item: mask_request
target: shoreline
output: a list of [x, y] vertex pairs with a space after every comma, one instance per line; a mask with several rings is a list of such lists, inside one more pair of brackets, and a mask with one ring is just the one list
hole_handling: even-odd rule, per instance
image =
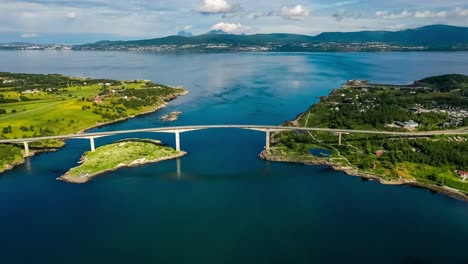
[[[105, 126], [126, 121], [133, 118], [154, 113], [161, 109], [165, 108], [169, 104], [167, 103], [176, 99], [181, 96], [183, 96], [189, 93], [188, 89], [178, 93], [172, 94], [163, 98], [162, 99], [163, 103], [157, 105], [148, 110], [131, 116], [110, 121], [96, 124], [87, 128], [74, 132], [77, 134], [85, 133], [88, 130]], [[0, 169], [0, 176], [4, 172], [11, 170], [18, 166], [23, 164], [26, 162], [26, 158], [29, 158], [41, 153], [54, 152], [58, 151], [66, 145], [65, 141], [61, 141], [65, 144], [57, 148], [32, 149], [30, 150], [30, 154], [24, 157], [23, 161], [12, 164], [7, 164], [4, 169]]]
[[276, 156], [269, 153], [265, 150], [264, 150], [258, 155], [260, 159], [273, 162], [292, 163], [307, 165], [318, 166], [325, 166], [339, 172], [341, 172], [347, 175], [355, 177], [359, 177], [365, 179], [375, 181], [381, 184], [385, 185], [406, 186], [410, 186], [428, 189], [428, 190], [437, 192], [462, 201], [468, 202], [468, 195], [458, 190], [444, 186], [431, 185], [416, 181], [388, 181], [384, 180], [377, 175], [369, 174], [371, 173], [361, 172], [353, 168], [347, 167], [343, 167], [331, 161], [325, 159], [315, 158], [307, 161], [286, 157]]
[[91, 129], [97, 128], [113, 124], [127, 121], [127, 120], [141, 116], [148, 115], [153, 113], [166, 107], [167, 107], [168, 103], [169, 102], [174, 100], [181, 96], [183, 96], [189, 93], [189, 91], [185, 90], [183, 92], [174, 94], [169, 96], [165, 98], [163, 98], [163, 103], [156, 106], [144, 112], [139, 113], [131, 116], [110, 121], [101, 123], [97, 123], [97, 124], [87, 128], [81, 130], [75, 133], [77, 133], [77, 134], [81, 133], [85, 133], [87, 131]]
[[[115, 171], [121, 168], [128, 168], [140, 166], [142, 165], [155, 163], [167, 160], [176, 159], [181, 157], [187, 155], [187, 152], [181, 151], [174, 155], [164, 157], [157, 159], [152, 160], [140, 159], [134, 161], [130, 164], [124, 164], [122, 163], [112, 168], [101, 171], [94, 174], [89, 174], [81, 175], [78, 177], [73, 177], [70, 175], [71, 169], [67, 171], [64, 175], [56, 178], [56, 180], [67, 182], [67, 183], [82, 184], [86, 183], [98, 176], [110, 172]], [[83, 155], [79, 162], [80, 163], [84, 162], [84, 157]]]

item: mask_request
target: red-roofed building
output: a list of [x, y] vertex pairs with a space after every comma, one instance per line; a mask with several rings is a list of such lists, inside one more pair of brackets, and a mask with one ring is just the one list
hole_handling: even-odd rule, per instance
[[102, 97], [101, 96], [97, 96], [94, 98], [94, 102], [97, 103], [102, 103], [103, 101]]
[[457, 173], [459, 177], [463, 178], [464, 182], [468, 177], [468, 172], [460, 170], [458, 170]]

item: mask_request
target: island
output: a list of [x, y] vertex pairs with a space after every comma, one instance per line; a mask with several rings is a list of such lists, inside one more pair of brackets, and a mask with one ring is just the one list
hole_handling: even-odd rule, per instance
[[160, 119], [161, 121], [166, 122], [170, 122], [178, 120], [179, 116], [183, 113], [180, 111], [176, 111], [172, 112], [166, 115], [163, 115]]
[[125, 167], [132, 167], [181, 157], [187, 154], [185, 151], [177, 151], [172, 148], [162, 145], [160, 141], [148, 139], [126, 139], [111, 144], [99, 147], [93, 152], [88, 152], [83, 155], [80, 161], [81, 165], [71, 169], [62, 176], [56, 179], [72, 183], [86, 183], [96, 176]]
[[[139, 115], [151, 113], [165, 106], [167, 102], [187, 93], [182, 87], [172, 87], [147, 80], [134, 80], [120, 81], [109, 79], [96, 79], [64, 76], [59, 74], [35, 74], [0, 72], [0, 139], [9, 139], [64, 135], [82, 132], [91, 128], [125, 120]], [[24, 162], [24, 153], [20, 145], [0, 145], [0, 172], [4, 171]], [[58, 140], [33, 141], [28, 145], [31, 149], [31, 155], [38, 152], [55, 150], [63, 146], [65, 142]]]
[[[294, 162], [318, 165], [326, 165], [351, 175], [355, 175], [378, 181], [385, 184], [408, 184], [422, 186], [468, 200], [468, 139], [467, 135], [455, 136], [440, 135], [433, 137], [406, 137], [387, 135], [376, 135], [355, 133], [338, 135], [324, 132], [298, 132], [286, 131], [272, 134], [270, 139], [272, 146], [261, 153], [260, 157], [267, 160], [281, 162]], [[432, 131], [468, 131], [468, 76], [455, 74], [430, 77], [407, 85], [375, 84], [360, 80], [350, 80], [339, 89], [332, 90], [328, 96], [319, 97], [319, 101], [292, 121], [282, 124], [285, 126], [387, 131], [413, 132]]]

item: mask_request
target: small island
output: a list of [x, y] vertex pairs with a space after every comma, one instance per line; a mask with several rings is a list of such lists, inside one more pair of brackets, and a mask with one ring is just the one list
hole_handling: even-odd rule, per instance
[[88, 152], [83, 155], [80, 161], [81, 165], [71, 169], [62, 176], [56, 179], [72, 183], [86, 183], [96, 176], [125, 167], [132, 167], [150, 163], [154, 163], [166, 160], [178, 158], [188, 154], [183, 151], [177, 151], [172, 148], [162, 145], [160, 141], [148, 139], [127, 139], [97, 148], [94, 152]]
[[[166, 106], [167, 102], [187, 93], [181, 86], [172, 87], [147, 80], [131, 80], [121, 81], [109, 79], [96, 79], [66, 76], [58, 74], [35, 74], [0, 72], [0, 139], [7, 139], [53, 136], [78, 133], [91, 128], [125, 120], [140, 115], [151, 113]], [[24, 152], [21, 145], [0, 145], [0, 173], [24, 162]], [[56, 150], [63, 146], [64, 142], [60, 140], [43, 140], [29, 143], [30, 155], [39, 152]]]
[[[468, 139], [467, 135], [453, 136], [440, 135], [433, 137], [404, 137], [388, 135], [374, 135], [354, 133], [350, 134], [342, 133], [342, 141], [339, 145], [339, 136], [325, 132], [288, 132], [275, 132], [271, 137], [271, 148], [262, 152], [259, 157], [267, 160], [281, 162], [293, 162], [328, 166], [346, 173], [378, 181], [385, 184], [408, 184], [425, 187], [463, 199], [468, 201]], [[468, 76], [456, 74], [431, 77], [406, 85], [375, 84], [360, 80], [350, 80], [339, 89], [335, 89], [327, 96], [320, 97], [319, 102], [313, 105], [294, 120], [283, 124], [287, 126], [328, 128], [358, 130], [371, 130], [405, 132], [442, 131], [454, 131], [463, 132], [468, 131]]]
[[166, 122], [170, 122], [178, 120], [179, 116], [183, 113], [179, 111], [175, 111], [173, 112], [172, 112], [166, 115], [163, 115], [160, 119], [161, 121]]

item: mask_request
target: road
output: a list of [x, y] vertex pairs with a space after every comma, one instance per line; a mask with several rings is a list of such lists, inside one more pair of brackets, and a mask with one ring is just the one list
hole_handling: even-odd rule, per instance
[[288, 127], [282, 126], [249, 125], [198, 125], [196, 126], [187, 126], [165, 127], [147, 128], [143, 129], [125, 130], [89, 133], [71, 134], [67, 135], [40, 137], [16, 139], [4, 139], [0, 140], [0, 143], [16, 143], [31, 142], [43, 140], [54, 139], [95, 138], [123, 134], [150, 132], [168, 132], [172, 133], [179, 132], [186, 132], [195, 130], [216, 129], [244, 129], [273, 132], [282, 131], [315, 131], [335, 133], [347, 133], [368, 134], [387, 135], [413, 137], [417, 137], [441, 135], [468, 135], [467, 127], [456, 130], [433, 131], [421, 132], [396, 132], [388, 131], [366, 130], [337, 129], [325, 128]]

